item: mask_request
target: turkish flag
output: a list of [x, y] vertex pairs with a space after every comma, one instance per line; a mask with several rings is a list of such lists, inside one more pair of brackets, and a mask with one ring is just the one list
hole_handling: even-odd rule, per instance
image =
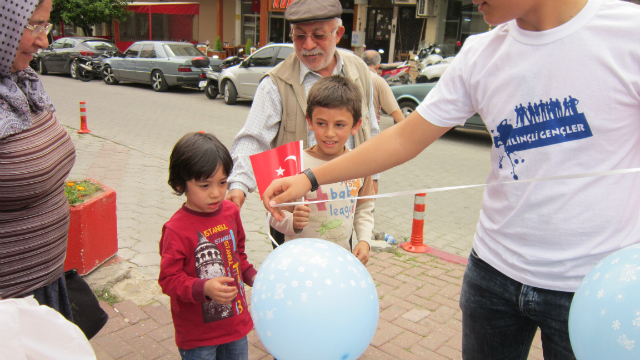
[[261, 197], [272, 181], [276, 179], [300, 174], [302, 170], [302, 153], [303, 141], [295, 141], [261, 153], [250, 156], [250, 157], [260, 196]]

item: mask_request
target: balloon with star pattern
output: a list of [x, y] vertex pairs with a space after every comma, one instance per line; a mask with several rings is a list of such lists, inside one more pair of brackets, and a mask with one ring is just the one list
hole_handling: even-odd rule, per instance
[[251, 297], [251, 313], [257, 333], [263, 344], [272, 355], [279, 360], [347, 360], [356, 359], [366, 350], [376, 331], [379, 313], [379, 305], [376, 286], [367, 270], [357, 258], [342, 247], [327, 241], [318, 239], [297, 239], [283, 244], [273, 251], [262, 264], [256, 277]]
[[635, 244], [615, 252], [598, 263], [584, 278], [575, 294], [571, 305], [569, 317], [569, 333], [573, 350], [578, 360], [613, 359], [619, 360], [632, 359], [640, 359], [640, 278], [640, 244]]

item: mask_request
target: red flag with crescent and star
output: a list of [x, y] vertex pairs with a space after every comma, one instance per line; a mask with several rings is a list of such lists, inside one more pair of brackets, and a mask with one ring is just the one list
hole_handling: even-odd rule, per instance
[[261, 197], [273, 180], [294, 175], [300, 174], [302, 170], [302, 153], [303, 141], [291, 142], [270, 150], [250, 156], [250, 160], [252, 165], [260, 196]]

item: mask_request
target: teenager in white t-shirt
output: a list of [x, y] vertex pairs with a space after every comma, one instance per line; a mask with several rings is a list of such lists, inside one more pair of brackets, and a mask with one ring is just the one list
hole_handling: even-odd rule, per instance
[[[494, 140], [491, 156], [492, 168], [486, 183], [569, 174], [640, 167], [640, 6], [613, 0], [488, 0], [476, 2], [488, 23], [497, 27], [490, 32], [470, 37], [437, 86], [413, 114], [401, 123], [383, 132], [350, 153], [313, 170], [314, 179], [301, 175], [274, 182], [263, 196], [265, 206], [277, 217], [281, 215], [269, 205], [292, 200], [307, 191], [315, 178], [320, 185], [383, 171], [411, 159], [453, 126], [460, 125], [476, 111], [482, 116]], [[463, 358], [468, 359], [525, 359], [536, 330], [540, 326], [545, 359], [574, 359], [567, 332], [568, 313], [573, 294], [584, 275], [600, 260], [617, 250], [640, 241], [640, 174], [632, 174], [543, 182], [486, 186], [472, 254], [463, 281], [460, 303], [463, 314]], [[379, 155], [375, 162], [366, 162], [366, 154], [374, 148]]]

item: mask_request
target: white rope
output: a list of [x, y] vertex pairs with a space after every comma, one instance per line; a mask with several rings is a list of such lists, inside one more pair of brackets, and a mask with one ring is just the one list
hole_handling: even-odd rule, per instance
[[[455, 190], [478, 187], [485, 186], [492, 186], [531, 182], [535, 182], [572, 179], [606, 176], [632, 173], [636, 172], [640, 172], [640, 168], [632, 168], [630, 169], [625, 169], [586, 173], [567, 175], [562, 175], [549, 177], [520, 180], [516, 180], [496, 183], [467, 185], [436, 188], [404, 191], [366, 196], [350, 197], [348, 199], [367, 199], [384, 198], [400, 196], [413, 195], [423, 193], [430, 193]], [[307, 201], [278, 204], [274, 205], [273, 208], [296, 205], [322, 203], [343, 200], [345, 199], [332, 199], [330, 200]]]

